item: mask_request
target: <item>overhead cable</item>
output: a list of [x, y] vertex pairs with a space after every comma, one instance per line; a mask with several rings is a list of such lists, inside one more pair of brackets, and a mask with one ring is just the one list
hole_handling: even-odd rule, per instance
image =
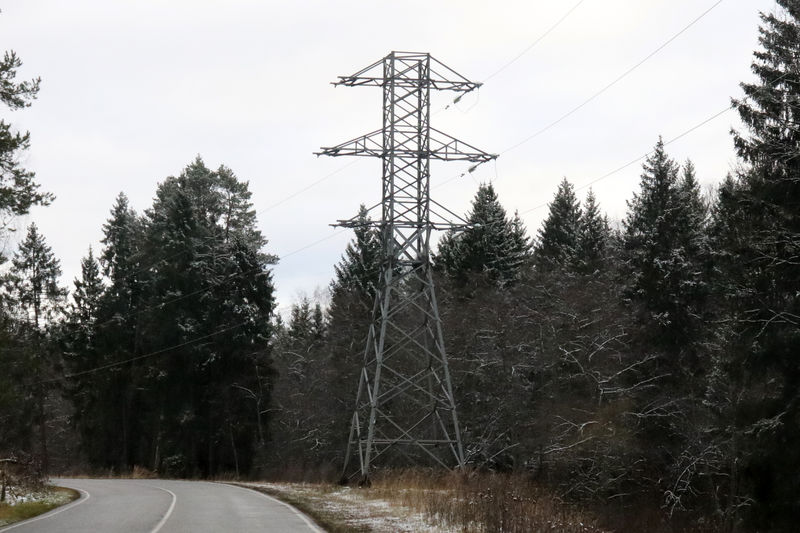
[[518, 142], [501, 151], [500, 155], [507, 153], [527, 143], [558, 124], [578, 111], [587, 105], [630, 74], [647, 61], [667, 46], [699, 21], [720, 4], [724, 1], [718, 0], [715, 3], [686, 25], [642, 59], [592, 95], [581, 103], [545, 126]]

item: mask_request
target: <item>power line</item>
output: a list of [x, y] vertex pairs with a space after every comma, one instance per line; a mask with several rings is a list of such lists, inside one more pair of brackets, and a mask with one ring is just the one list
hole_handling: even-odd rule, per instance
[[[239, 323], [225, 327], [209, 334], [194, 338], [178, 344], [126, 359], [105, 364], [89, 369], [42, 381], [36, 384], [48, 384], [97, 372], [166, 353], [179, 348], [196, 343], [232, 330], [252, 322], [252, 317]], [[262, 272], [261, 268], [257, 267], [248, 271], [243, 271], [229, 276], [222, 281], [209, 286], [175, 298], [166, 302], [161, 302], [122, 316], [129, 317], [182, 300], [195, 295], [209, 291], [236, 277]], [[296, 249], [282, 257], [287, 257], [294, 255], [334, 237], [346, 231], [345, 229], [341, 229], [323, 238]], [[95, 326], [98, 327], [120, 319], [120, 316], [116, 317]]]
[[141, 355], [109, 363], [85, 370], [38, 382], [35, 384], [48, 384], [98, 372], [119, 366], [159, 355], [208, 339], [235, 329], [252, 322], [252, 318], [233, 325], [225, 327], [209, 334], [194, 338], [175, 345], [170, 346]]
[[537, 38], [527, 47], [517, 55], [481, 81], [482, 85], [506, 69], [530, 51], [553, 31], [586, 0], [580, 0], [574, 5], [559, 19], [542, 34]]
[[[583, 102], [555, 121], [516, 144], [500, 153], [506, 153], [531, 140], [568, 117], [595, 99], [660, 51], [701, 19], [724, 0], [718, 1], [643, 59]], [[86, 375], [166, 353], [219, 335], [250, 323], [251, 319], [225, 327], [209, 334], [191, 339], [178, 344], [137, 356], [40, 382], [46, 384]], [[125, 316], [130, 316], [179, 301], [194, 295], [206, 292], [236, 277], [263, 271], [259, 268], [236, 273], [213, 285], [137, 311]], [[271, 210], [296, 197], [353, 165], [353, 161], [313, 182], [279, 201], [258, 211], [257, 214]], [[485, 79], [488, 80], [503, 71], [529, 51], [570, 15], [585, 0], [581, 0], [531, 45]], [[623, 165], [576, 188], [582, 190], [623, 170], [652, 154], [652, 150]], [[732, 109], [733, 108], [730, 105], [663, 144], [667, 146], [680, 139]], [[282, 258], [290, 257], [333, 238], [347, 230], [343, 229], [287, 253]], [[543, 203], [520, 213], [526, 214], [549, 204]], [[168, 260], [186, 252], [179, 252], [158, 261]], [[465, 174], [466, 172], [437, 185], [439, 187]], [[151, 268], [154, 264], [136, 271], [138, 272]], [[100, 325], [119, 319], [117, 317]], [[475, 167], [471, 167], [468, 172], [472, 172]]]
[[720, 4], [724, 1], [718, 0], [697, 17], [690, 22], [642, 59], [592, 95], [581, 103], [545, 126], [518, 142], [500, 152], [501, 155], [513, 150], [544, 133], [587, 105], [630, 74], [647, 61], [667, 46], [699, 21]]
[[[524, 144], [553, 127], [595, 99], [666, 46], [681, 34], [692, 26], [724, 0], [718, 0], [717, 2], [638, 63], [588, 99], [554, 121], [521, 141], [502, 151], [502, 155]], [[579, 0], [558, 20], [521, 52], [485, 78], [483, 83], [494, 77], [509, 67], [530, 51], [568, 18], [585, 0]], [[327, 174], [295, 192], [268, 206], [257, 211], [257, 215], [267, 212], [297, 197], [330, 178], [355, 164], [358, 160], [355, 160]], [[148, 270], [160, 261], [165, 261], [183, 255], [187, 251], [180, 251], [133, 271], [134, 275]], [[467, 172], [463, 172], [439, 184], [435, 187], [440, 187], [474, 170], [477, 165], [470, 168]], [[204, 241], [210, 241], [217, 236], [208, 236]], [[303, 248], [309, 248], [317, 243], [313, 243]], [[331, 237], [327, 237], [318, 242], [326, 240]], [[299, 251], [293, 251], [292, 256]]]
[[[677, 38], [698, 22], [720, 4], [724, 1], [719, 0], [683, 27], [642, 59], [585, 100], [545, 126], [500, 152], [501, 156], [532, 140], [555, 126], [584, 107], [604, 93], [666, 47]], [[549, 33], [583, 2], [578, 2], [551, 28], [524, 51], [494, 73], [488, 77], [495, 75], [517, 60]], [[433, 188], [439, 188], [454, 180], [473, 172], [479, 165], [475, 164], [466, 171], [460, 173], [438, 184]]]
[[329, 173], [317, 180], [309, 184], [305, 187], [285, 197], [277, 202], [266, 207], [256, 212], [257, 215], [271, 210], [281, 205], [307, 191], [337, 174], [352, 166], [359, 161], [356, 159]]
[[[251, 318], [240, 323], [225, 327], [209, 334], [194, 338], [178, 344], [150, 352], [149, 353], [110, 363], [93, 368], [65, 375], [61, 377], [42, 381], [41, 384], [46, 384], [73, 378], [97, 372], [136, 361], [160, 355], [176, 349], [202, 341], [232, 330], [251, 322]], [[731, 110], [734, 106], [728, 106], [665, 142], [664, 146], [670, 145]], [[577, 187], [576, 190], [582, 190], [627, 168], [652, 154], [652, 150], [607, 173]], [[330, 235], [301, 247], [285, 255], [284, 257], [294, 255], [343, 233], [347, 229], [340, 229]], [[149, 308], [150, 309], [180, 300], [201, 292], [205, 292], [218, 285], [214, 285], [182, 296]], [[547, 202], [533, 207], [518, 214], [526, 214], [550, 204]], [[230, 276], [234, 277], [247, 274], [251, 272], [246, 271]], [[142, 312], [147, 309], [137, 311], [137, 313]]]
[[[479, 85], [482, 85], [505, 70], [535, 47], [553, 31], [586, 0], [580, 0], [542, 34], [538, 37], [528, 46], [514, 57], [482, 80]], [[433, 114], [435, 115], [450, 108], [453, 105], [458, 103], [464, 95], [460, 95], [455, 98], [443, 108], [438, 110]], [[471, 110], [477, 103], [475, 103], [467, 111]]]
[[[553, 127], [592, 101], [610, 88], [664, 48], [720, 4], [724, 0], [719, 0], [640, 61], [579, 105], [538, 131], [500, 153], [506, 153], [524, 144]], [[580, 0], [531, 44], [525, 49], [488, 76], [483, 81], [491, 79], [520, 59], [553, 31], [586, 0]], [[312, 188], [355, 164], [355, 160], [314, 181], [301, 189], [262, 209], [258, 210], [255, 214], [260, 214], [271, 210], [306, 192]], [[200, 289], [127, 315], [131, 316], [176, 302], [207, 291], [237, 277], [254, 273], [261, 268], [234, 274], [220, 282], [204, 289]], [[311, 248], [340, 234], [345, 230], [340, 230], [330, 235], [301, 247], [280, 257], [286, 258]], [[180, 251], [136, 270], [134, 274], [148, 270], [161, 261], [166, 261], [188, 252]], [[648, 153], [607, 174], [596, 179], [581, 188], [606, 178], [624, 169], [645, 157]], [[474, 171], [478, 165], [474, 165], [466, 171], [438, 184], [436, 188], [440, 187], [456, 179]], [[681, 135], [687, 134], [729, 109], [726, 109]], [[100, 324], [103, 325], [118, 320], [119, 316]], [[217, 236], [211, 235], [202, 241], [209, 241]], [[542, 206], [538, 206], [524, 212], [529, 212]]]
[[[655, 151], [651, 150], [646, 153], [610, 171], [603, 175], [593, 179], [575, 188], [575, 190], [582, 190], [596, 183], [614, 175], [631, 166], [651, 155]], [[730, 105], [717, 112], [674, 137], [664, 142], [664, 146], [668, 146], [724, 114], [734, 108]], [[549, 205], [549, 201], [521, 212], [518, 214], [526, 214]]]
[[[714, 114], [676, 136], [664, 142], [664, 146], [668, 146], [731, 110], [733, 106], [728, 106]], [[629, 167], [647, 157], [654, 152], [651, 150], [644, 154], [603, 175], [577, 187], [576, 190], [582, 190], [619, 172]], [[318, 245], [339, 235], [345, 232], [347, 228], [342, 228], [327, 236], [300, 247], [278, 258], [284, 258], [292, 256]], [[215, 285], [177, 297], [175, 299], [160, 303], [155, 306], [138, 311], [137, 313], [152, 309], [159, 306], [164, 306], [189, 297], [199, 293], [206, 292], [220, 284]], [[520, 212], [520, 214], [525, 214], [548, 205], [549, 203], [540, 204], [525, 211]], [[231, 275], [226, 281], [240, 276], [255, 272], [255, 269], [251, 271], [245, 271]], [[465, 175], [463, 173], [437, 185], [439, 187], [456, 178]]]
[[[238, 272], [225, 277], [219, 281], [197, 290], [182, 294], [166, 301], [161, 302], [123, 314], [118, 314], [109, 319], [94, 325], [96, 327], [101, 327], [114, 322], [118, 322], [123, 319], [129, 318], [157, 309], [161, 308], [197, 295], [203, 294], [223, 285], [233, 280], [241, 277], [263, 273], [264, 271], [260, 265], [251, 269]], [[301, 252], [318, 245], [337, 236], [346, 231], [345, 229], [340, 229], [327, 236], [300, 247], [282, 256], [277, 257], [281, 259], [295, 255]]]

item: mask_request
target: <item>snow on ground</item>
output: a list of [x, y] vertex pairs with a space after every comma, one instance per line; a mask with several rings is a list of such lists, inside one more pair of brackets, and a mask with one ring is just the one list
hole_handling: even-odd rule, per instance
[[264, 488], [276, 495], [282, 495], [309, 503], [324, 514], [335, 516], [351, 527], [359, 529], [367, 528], [376, 533], [451, 533], [457, 531], [438, 526], [430, 522], [424, 515], [399, 504], [381, 499], [367, 498], [364, 491], [346, 486], [336, 487], [299, 483], [241, 483], [245, 485]]
[[38, 491], [34, 491], [27, 489], [20, 488], [12, 486], [6, 486], [6, 499], [4, 503], [10, 505], [15, 505], [23, 503], [38, 501], [47, 501], [55, 496], [54, 494], [46, 490]]
[[[35, 502], [44, 504], [50, 507], [56, 507], [68, 503], [73, 499], [70, 491], [56, 490], [51, 486], [47, 486], [40, 490], [34, 490], [10, 485], [6, 487], [6, 497], [2, 505], [6, 506], [14, 506], [22, 504]], [[0, 527], [7, 525], [13, 521], [0, 517]]]

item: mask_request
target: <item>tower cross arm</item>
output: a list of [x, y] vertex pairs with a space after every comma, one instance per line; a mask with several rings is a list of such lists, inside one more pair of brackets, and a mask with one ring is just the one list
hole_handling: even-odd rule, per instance
[[[461, 92], [468, 92], [479, 88], [482, 84], [478, 82], [472, 82], [428, 54], [409, 52], [391, 52], [389, 55], [349, 76], [340, 76], [332, 85], [357, 86], [373, 86], [382, 87], [391, 81], [397, 88], [416, 88], [422, 86], [439, 90], [449, 90]], [[429, 60], [429, 71], [425, 77], [421, 79], [417, 67], [420, 60]], [[386, 59], [393, 59], [398, 68], [393, 74], [388, 77], [384, 67]]]
[[430, 158], [435, 159], [449, 161], [459, 160], [477, 163], [484, 163], [497, 158], [499, 154], [491, 154], [483, 151], [465, 142], [451, 136], [434, 128], [430, 128]]
[[[446, 161], [467, 161], [475, 163], [483, 163], [496, 159], [498, 155], [485, 152], [467, 143], [431, 127], [429, 150], [420, 150], [414, 142], [409, 142], [416, 139], [418, 131], [407, 131], [400, 129], [396, 130], [397, 146], [392, 150], [391, 155], [403, 158], [427, 158]], [[377, 130], [332, 147], [322, 147], [319, 152], [315, 152], [316, 156], [324, 155], [336, 157], [341, 156], [350, 156], [385, 157], [387, 153], [383, 146], [383, 130]]]
[[322, 147], [319, 152], [313, 153], [318, 156], [323, 155], [336, 157], [337, 156], [356, 156], [383, 157], [385, 151], [382, 142], [383, 130], [377, 130], [372, 132], [350, 140], [332, 147]]

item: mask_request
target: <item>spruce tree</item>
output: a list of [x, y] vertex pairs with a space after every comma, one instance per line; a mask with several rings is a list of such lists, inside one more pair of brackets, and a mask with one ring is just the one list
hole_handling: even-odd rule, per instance
[[593, 191], [589, 189], [579, 221], [579, 226], [577, 242], [577, 251], [574, 261], [579, 272], [590, 273], [600, 267], [606, 255], [611, 235], [607, 217], [601, 214], [600, 209]]
[[312, 313], [311, 334], [313, 340], [317, 343], [321, 342], [325, 338], [327, 331], [327, 326], [325, 316], [320, 303], [316, 302]]
[[355, 295], [367, 310], [370, 310], [374, 301], [380, 276], [380, 255], [381, 249], [380, 236], [370, 220], [367, 209], [362, 204], [357, 215], [354, 229], [355, 237], [347, 246], [343, 257], [335, 267], [335, 277], [330, 286], [332, 311], [341, 304], [340, 300], [347, 298], [346, 294]]
[[[762, 22], [759, 41], [763, 49], [754, 52], [755, 59], [751, 68], [757, 79], [754, 83], [741, 83], [746, 98], [732, 100], [749, 134], [733, 131], [734, 142], [740, 157], [757, 171], [758, 177], [768, 183], [775, 200], [780, 199], [781, 193], [796, 192], [798, 167], [800, 163], [800, 130], [796, 127], [800, 120], [800, 109], [798, 105], [798, 86], [800, 79], [797, 54], [800, 47], [800, 3], [796, 0], [776, 0], [780, 9], [775, 13], [761, 15]], [[795, 195], [783, 199], [796, 205], [797, 199]]]
[[435, 266], [453, 279], [462, 284], [476, 274], [503, 285], [518, 279], [525, 265], [529, 260], [531, 246], [523, 225], [518, 216], [510, 220], [501, 204], [492, 184], [481, 184], [472, 203], [472, 208], [467, 218], [468, 227], [460, 232], [449, 232], [443, 236], [439, 243], [437, 253], [434, 258]]
[[299, 303], [292, 305], [288, 327], [288, 335], [292, 342], [301, 344], [306, 342], [313, 337], [313, 322], [311, 304], [307, 297], [303, 297]]
[[699, 199], [699, 192], [691, 165], [687, 166], [683, 178], [679, 178], [679, 167], [665, 152], [661, 138], [643, 166], [644, 171], [641, 177], [640, 190], [628, 204], [628, 214], [624, 222], [624, 246], [626, 251], [631, 293], [644, 307], [656, 328], [654, 332], [663, 343], [684, 345], [691, 340], [699, 328], [707, 282], [704, 266], [707, 256], [705, 209]]
[[120, 193], [117, 197], [111, 211], [110, 217], [103, 226], [103, 250], [100, 257], [103, 273], [109, 280], [109, 289], [108, 294], [109, 302], [113, 307], [113, 311], [126, 315], [135, 307], [141, 289], [140, 282], [143, 272], [139, 264], [140, 249], [142, 238], [142, 223], [135, 211], [130, 207], [128, 198], [124, 193]]
[[[107, 315], [101, 315], [105, 288], [102, 278], [101, 269], [90, 246], [88, 255], [81, 260], [81, 277], [74, 280], [73, 301], [69, 307], [60, 337], [68, 373], [79, 373], [96, 368], [108, 361], [100, 355], [100, 350], [108, 348], [109, 343], [99, 338], [100, 323]], [[106, 424], [117, 423], [119, 410], [110, 411], [109, 405], [116, 404], [118, 393], [125, 391], [126, 387], [108, 386], [105, 375], [91, 374], [72, 378], [64, 384], [65, 391], [77, 413], [73, 418], [73, 422], [81, 438], [84, 453], [92, 462], [107, 451], [102, 448], [98, 450], [98, 441], [105, 443], [106, 439], [102, 438], [98, 429]]]
[[79, 324], [82, 330], [86, 331], [89, 336], [94, 328], [100, 312], [101, 298], [105, 289], [101, 276], [100, 266], [94, 256], [91, 246], [88, 251], [88, 255], [81, 260], [81, 278], [74, 280], [74, 290], [72, 294], [73, 303], [69, 313], [69, 321]]
[[575, 194], [573, 186], [564, 178], [560, 183], [554, 198], [549, 207], [549, 213], [538, 233], [538, 241], [534, 251], [537, 265], [544, 268], [567, 265], [577, 258], [581, 230], [580, 223], [582, 214], [579, 202]]
[[[348, 244], [340, 261], [335, 267], [335, 276], [330, 285], [330, 305], [322, 321], [323, 337], [319, 344], [319, 353], [313, 354], [317, 363], [310, 389], [322, 392], [315, 414], [317, 422], [314, 437], [319, 442], [332, 443], [323, 450], [328, 454], [327, 460], [341, 460], [338, 456], [346, 444], [343, 439], [347, 436], [358, 375], [363, 359], [364, 346], [380, 280], [381, 245], [379, 232], [370, 218], [367, 209], [361, 205], [355, 219], [354, 237]], [[318, 323], [316, 305], [311, 317], [313, 325]]]
[[42, 471], [47, 474], [49, 467], [48, 440], [47, 429], [48, 422], [46, 406], [48, 393], [42, 381], [55, 369], [58, 363], [51, 355], [49, 333], [63, 307], [63, 301], [66, 296], [66, 290], [59, 286], [59, 278], [61, 274], [60, 263], [35, 225], [31, 223], [25, 238], [13, 256], [10, 274], [11, 284], [11, 295], [16, 306], [19, 320], [24, 324], [21, 333], [22, 347], [28, 358], [27, 365], [36, 383], [28, 393], [35, 398], [36, 412], [34, 420], [39, 430], [39, 452], [41, 459]]
[[[86, 346], [76, 339], [72, 339], [66, 348], [67, 362], [75, 372], [132, 358], [143, 353], [142, 348], [144, 313], [144, 292], [147, 276], [147, 265], [142, 265], [143, 224], [141, 217], [132, 208], [126, 195], [121, 192], [116, 198], [107, 220], [103, 225], [102, 251], [98, 259], [107, 285], [101, 297], [94, 343]], [[141, 418], [136, 419], [134, 411], [141, 397], [149, 393], [137, 380], [145, 365], [134, 364], [110, 368], [107, 372], [73, 380], [70, 389], [74, 401], [85, 408], [76, 412], [75, 423], [81, 433], [84, 452], [92, 465], [124, 471], [130, 467], [137, 448], [136, 435], [142, 433]], [[95, 429], [111, 424], [120, 429], [114, 432], [99, 432]], [[140, 464], [150, 464], [140, 460]]]
[[36, 331], [42, 331], [43, 327], [53, 321], [61, 310], [67, 291], [58, 285], [61, 273], [60, 262], [54, 255], [52, 250], [33, 222], [29, 227], [25, 238], [12, 258], [11, 277], [11, 292], [21, 319], [30, 325]]
[[746, 97], [732, 101], [746, 129], [733, 132], [734, 144], [744, 164], [736, 179], [730, 179], [720, 189], [714, 211], [716, 294], [725, 307], [719, 322], [731, 326], [722, 330], [725, 341], [716, 358], [718, 377], [710, 397], [720, 416], [718, 431], [727, 437], [730, 464], [736, 467], [726, 473], [738, 482], [729, 484], [731, 501], [752, 500], [749, 516], [752, 524], [758, 530], [794, 531], [800, 508], [797, 498], [800, 486], [796, 473], [800, 468], [800, 453], [796, 444], [800, 439], [800, 368], [797, 355], [800, 337], [795, 317], [800, 316], [800, 267], [797, 260], [800, 250], [800, 121], [800, 3], [796, 0], [776, 0], [779, 8], [775, 13], [761, 15], [760, 39], [761, 49], [755, 52], [752, 70], [756, 77], [753, 82], [740, 84]]

